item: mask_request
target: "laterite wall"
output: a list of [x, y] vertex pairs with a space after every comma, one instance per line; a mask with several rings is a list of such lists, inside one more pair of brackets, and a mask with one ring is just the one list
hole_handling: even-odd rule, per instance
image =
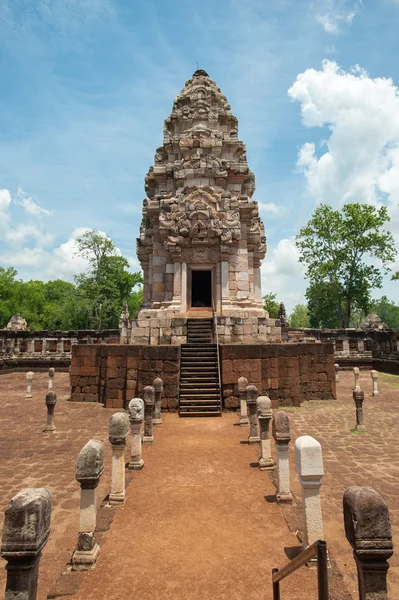
[[[237, 381], [240, 376], [245, 376], [249, 383], [257, 386], [260, 394], [270, 395], [274, 406], [298, 406], [302, 400], [335, 398], [336, 393], [335, 382], [333, 344], [293, 343], [287, 344], [242, 345], [220, 345], [223, 398], [224, 409], [238, 408]], [[163, 409], [175, 411], [178, 406], [180, 360], [180, 346], [100, 345], [77, 345], [72, 347], [71, 372], [71, 401], [103, 402], [106, 407], [115, 408], [125, 408], [133, 396], [140, 396], [143, 386], [152, 384], [155, 377], [162, 377], [164, 384], [164, 397], [162, 403]]]

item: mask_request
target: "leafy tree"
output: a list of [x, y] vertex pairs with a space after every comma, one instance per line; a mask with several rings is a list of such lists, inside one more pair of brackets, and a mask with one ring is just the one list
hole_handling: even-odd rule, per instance
[[377, 314], [385, 324], [394, 329], [399, 329], [399, 306], [395, 303], [388, 300], [387, 296], [383, 295], [380, 299], [372, 301], [371, 307], [371, 311]]
[[276, 294], [270, 293], [262, 297], [263, 301], [263, 307], [267, 312], [268, 310], [270, 318], [272, 318], [277, 319], [279, 311], [280, 305], [276, 300]]
[[[131, 296], [138, 293], [132, 291], [135, 286], [142, 283], [141, 273], [132, 273], [128, 271], [129, 264], [127, 260], [119, 254], [112, 240], [94, 229], [86, 232], [77, 239], [78, 253], [89, 261], [89, 268], [87, 272], [75, 277], [78, 292], [86, 303], [87, 312], [86, 319], [86, 327], [98, 329], [111, 328], [117, 328], [122, 305], [124, 301], [133, 303]], [[133, 300], [137, 300], [136, 295]]]
[[[353, 309], [357, 308], [367, 313], [371, 303], [370, 290], [382, 287], [382, 274], [388, 272], [388, 263], [393, 261], [396, 255], [393, 236], [382, 228], [385, 223], [390, 220], [385, 207], [377, 208], [368, 204], [346, 204], [341, 211], [335, 210], [330, 206], [322, 204], [315, 211], [307, 224], [296, 237], [296, 244], [300, 253], [300, 260], [306, 267], [306, 276], [309, 280], [309, 286], [306, 293], [308, 300], [312, 326], [316, 325], [315, 320], [322, 326], [335, 326], [327, 323], [335, 323], [340, 327], [348, 327]], [[377, 258], [382, 266], [378, 267], [371, 261]]]
[[296, 328], [303, 328], [310, 327], [310, 322], [307, 305], [302, 304], [297, 304], [294, 308], [289, 318], [289, 322], [291, 327]]

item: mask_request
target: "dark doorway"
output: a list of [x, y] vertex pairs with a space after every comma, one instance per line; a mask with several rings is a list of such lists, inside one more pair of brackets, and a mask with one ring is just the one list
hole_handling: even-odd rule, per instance
[[207, 307], [212, 307], [212, 285], [211, 270], [192, 270], [192, 284], [191, 288], [192, 294], [192, 308]]

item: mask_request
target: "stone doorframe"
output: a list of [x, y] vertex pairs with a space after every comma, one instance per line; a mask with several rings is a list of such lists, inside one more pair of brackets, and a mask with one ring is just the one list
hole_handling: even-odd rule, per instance
[[182, 291], [183, 295], [182, 300], [182, 312], [185, 312], [191, 308], [192, 298], [191, 282], [192, 280], [192, 271], [211, 271], [211, 294], [213, 307], [216, 307], [216, 313], [220, 307], [221, 294], [220, 283], [220, 265], [210, 264], [187, 264], [187, 273], [185, 286], [182, 285]]

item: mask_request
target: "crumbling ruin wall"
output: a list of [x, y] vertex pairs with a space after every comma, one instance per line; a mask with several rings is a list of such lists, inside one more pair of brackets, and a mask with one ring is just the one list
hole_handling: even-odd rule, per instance
[[45, 370], [52, 366], [56, 367], [58, 371], [63, 370], [67, 371], [70, 365], [72, 346], [79, 344], [83, 345], [104, 344], [114, 344], [119, 343], [119, 330], [104, 330], [100, 331], [88, 330], [55, 331], [41, 330], [34, 331], [26, 330], [20, 330], [0, 329], [0, 372], [26, 370], [26, 369]]

